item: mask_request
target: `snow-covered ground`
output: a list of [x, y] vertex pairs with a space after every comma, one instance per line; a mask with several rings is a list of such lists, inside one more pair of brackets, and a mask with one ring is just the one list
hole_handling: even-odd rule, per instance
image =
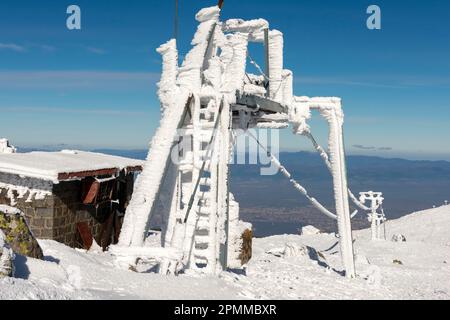
[[[16, 258], [16, 278], [5, 278], [0, 280], [0, 299], [213, 299], [450, 299], [450, 205], [415, 213], [386, 223], [387, 241], [370, 241], [370, 229], [354, 232], [358, 278], [348, 280], [340, 274], [341, 263], [335, 234], [287, 235], [275, 236], [254, 240], [254, 255], [247, 267], [247, 276], [224, 271], [219, 277], [203, 277], [190, 275], [168, 276], [119, 270], [114, 268], [110, 255], [106, 253], [75, 250], [53, 241], [40, 240], [47, 261], [21, 257]], [[392, 235], [399, 233], [406, 237], [406, 242], [391, 242]]]

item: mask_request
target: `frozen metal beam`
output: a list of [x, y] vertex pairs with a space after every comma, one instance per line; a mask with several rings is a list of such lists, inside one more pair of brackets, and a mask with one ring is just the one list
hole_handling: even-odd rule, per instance
[[267, 28], [268, 29], [264, 29], [264, 38], [265, 58], [265, 74], [268, 80], [266, 80], [266, 97], [268, 97], [270, 96], [269, 85], [270, 78], [269, 63], [269, 29]]
[[242, 94], [238, 93], [236, 96], [236, 104], [243, 105], [256, 110], [266, 111], [276, 113], [280, 113], [287, 114], [288, 112], [287, 107], [286, 107], [278, 102], [269, 99], [254, 95], [250, 94]]

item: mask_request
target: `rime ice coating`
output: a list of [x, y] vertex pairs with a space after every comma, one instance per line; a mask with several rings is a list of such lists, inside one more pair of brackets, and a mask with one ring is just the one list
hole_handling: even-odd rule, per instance
[[176, 85], [176, 80], [178, 69], [178, 52], [176, 46], [176, 40], [172, 39], [158, 48], [157, 52], [161, 54], [163, 63], [160, 82], [158, 84], [158, 94], [160, 98], [161, 104], [161, 108], [162, 114], [168, 106], [172, 104], [173, 99], [177, 96], [178, 92], [178, 88]]
[[[166, 103], [160, 125], [152, 139], [149, 152], [142, 172], [136, 183], [134, 193], [126, 212], [126, 216], [122, 228], [119, 246], [142, 246], [145, 238], [145, 231], [148, 224], [149, 214], [152, 210], [159, 190], [170, 154], [172, 145], [177, 133], [177, 129], [182, 117], [190, 92], [199, 92], [201, 88], [201, 71], [207, 49], [208, 39], [214, 25], [218, 19], [220, 11], [219, 7], [203, 8], [195, 17], [200, 22], [192, 43], [193, 47], [186, 56], [179, 69], [175, 84], [173, 74], [174, 64], [173, 60], [175, 55], [174, 42], [170, 42], [158, 50], [163, 56], [163, 76], [160, 82], [159, 92], [161, 102]], [[180, 93], [172, 98], [167, 97], [165, 93], [175, 90], [176, 85]]]
[[[126, 213], [119, 246], [143, 246], [146, 231], [167, 167], [171, 148], [189, 95], [193, 96], [193, 119], [198, 119], [200, 112], [200, 104], [205, 118], [211, 116], [221, 99], [224, 107], [219, 136], [226, 138], [229, 134], [227, 122], [230, 118], [230, 105], [236, 104], [236, 93], [251, 93], [261, 96], [267, 94], [263, 83], [268, 80], [268, 98], [281, 104], [287, 112], [289, 117], [277, 114], [264, 116], [260, 115], [260, 121], [251, 123], [261, 128], [283, 128], [292, 123], [295, 134], [308, 134], [310, 129], [307, 123], [311, 115], [310, 110], [317, 109], [328, 122], [330, 131], [329, 136], [330, 159], [327, 163], [333, 176], [337, 217], [340, 236], [342, 258], [348, 276], [355, 276], [354, 268], [344, 152], [342, 135], [343, 115], [340, 98], [322, 98], [294, 97], [293, 92], [293, 75], [291, 71], [283, 69], [283, 34], [277, 30], [270, 30], [268, 34], [268, 74], [261, 77], [246, 74], [248, 42], [263, 40], [264, 29], [268, 29], [268, 23], [263, 19], [250, 20], [232, 19], [223, 23], [219, 21], [220, 8], [216, 7], [201, 9], [196, 16], [199, 25], [191, 43], [193, 47], [186, 56], [181, 66], [177, 69], [176, 58], [176, 45], [173, 40], [162, 46], [157, 50], [163, 55], [163, 70], [158, 92], [163, 110], [160, 126], [152, 140], [143, 172], [137, 182], [134, 194]], [[223, 243], [225, 235], [223, 217], [219, 214], [213, 217], [209, 230], [213, 230], [213, 236], [196, 236], [201, 243], [208, 242], [213, 244], [216, 239], [216, 248]], [[168, 230], [176, 247], [183, 249], [182, 265], [189, 249], [190, 241], [182, 244], [178, 243], [193, 230], [195, 221], [191, 218], [186, 221], [185, 233], [181, 234]], [[226, 197], [218, 191], [218, 200], [209, 205], [198, 205], [200, 211], [209, 216], [224, 205]], [[250, 126], [252, 113], [238, 111], [241, 116], [238, 121], [243, 128]], [[194, 121], [191, 129], [194, 137], [198, 137], [201, 130], [201, 124]], [[218, 147], [221, 154], [229, 155], [230, 141], [225, 145]], [[212, 251], [203, 257], [217, 263]], [[228, 181], [225, 177], [217, 187], [222, 190], [229, 190], [222, 184]], [[194, 138], [193, 151], [198, 152], [198, 143]], [[192, 171], [192, 181], [196, 181], [198, 172]], [[295, 186], [300, 192], [307, 193], [302, 186]], [[182, 183], [181, 190], [189, 190], [189, 186]], [[200, 165], [194, 156], [193, 166]], [[312, 199], [316, 207], [321, 206], [316, 200]], [[171, 226], [175, 226], [171, 216]]]
[[269, 79], [270, 77], [269, 88], [270, 96], [273, 100], [278, 102], [282, 102], [283, 98], [283, 35], [280, 31], [276, 30], [271, 30], [269, 33]]

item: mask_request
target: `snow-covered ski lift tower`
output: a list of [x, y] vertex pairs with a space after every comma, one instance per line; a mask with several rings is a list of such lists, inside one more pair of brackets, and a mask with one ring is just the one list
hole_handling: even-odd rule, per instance
[[[119, 264], [126, 267], [135, 263], [138, 258], [158, 260], [160, 273], [167, 274], [190, 270], [206, 273], [216, 273], [233, 265], [237, 249], [236, 235], [240, 235], [238, 231], [238, 206], [229, 190], [229, 162], [232, 151], [232, 129], [265, 128], [286, 128], [291, 123], [295, 134], [304, 135], [310, 139], [326, 163], [333, 177], [336, 213], [331, 213], [310, 196], [304, 188], [292, 178], [285, 168], [272, 155], [272, 160], [291, 181], [294, 186], [309, 199], [314, 206], [337, 221], [343, 266], [348, 277], [355, 276], [349, 204], [349, 194], [360, 207], [367, 209], [348, 191], [342, 130], [343, 116], [340, 98], [312, 98], [293, 95], [293, 73], [283, 67], [283, 34], [279, 31], [270, 29], [267, 21], [263, 19], [246, 21], [239, 19], [220, 21], [220, 8], [215, 6], [200, 10], [195, 17], [199, 25], [192, 41], [192, 48], [186, 56], [181, 66], [178, 65], [178, 55], [175, 39], [171, 40], [159, 47], [157, 51], [162, 55], [163, 65], [158, 94], [161, 102], [162, 117], [160, 125], [151, 142], [149, 153], [142, 172], [136, 183], [133, 196], [127, 209], [119, 243], [109, 249], [116, 257]], [[329, 124], [329, 155], [318, 145], [312, 136], [307, 121], [311, 115], [311, 110], [318, 110]], [[253, 75], [246, 72], [248, 42], [262, 43], [267, 57], [265, 71], [259, 68], [261, 75]], [[146, 245], [150, 219], [157, 214], [162, 216], [163, 225], [160, 247]]]
[[[384, 200], [382, 192], [367, 191], [369, 192], [360, 192], [360, 197], [359, 199], [361, 203], [366, 203], [364, 202], [369, 201], [370, 213], [368, 213], [368, 219], [371, 223], [371, 236], [372, 240], [386, 240], [385, 227], [384, 223], [386, 219], [382, 205]], [[381, 228], [383, 224], [383, 233]]]

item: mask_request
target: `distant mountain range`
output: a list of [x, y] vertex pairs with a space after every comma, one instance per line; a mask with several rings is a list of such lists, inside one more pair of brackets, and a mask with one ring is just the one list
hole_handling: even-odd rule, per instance
[[[357, 196], [360, 191], [382, 191], [385, 198], [384, 208], [388, 218], [397, 218], [411, 212], [429, 208], [443, 204], [445, 200], [450, 200], [450, 162], [444, 161], [422, 161], [399, 159], [393, 159], [369, 156], [357, 156], [349, 155], [347, 159], [347, 171], [350, 187]], [[335, 222], [323, 217], [312, 208], [304, 197], [294, 189], [286, 178], [279, 173], [274, 176], [260, 176], [260, 165], [232, 165], [231, 178], [231, 189], [240, 205], [242, 216], [245, 220], [253, 222], [257, 229], [256, 234], [261, 236], [271, 234], [275, 229], [277, 233], [291, 232], [303, 224], [314, 224], [326, 230], [334, 230]], [[307, 152], [281, 152], [279, 157], [284, 166], [307, 188], [309, 193], [319, 200], [326, 206], [333, 210], [334, 203], [332, 189], [332, 181], [329, 173], [318, 154]], [[148, 150], [138, 150], [96, 149], [91, 151], [139, 159], [145, 159]], [[359, 215], [354, 219], [353, 223], [356, 228], [366, 227], [368, 223], [365, 216]], [[33, 151], [33, 149], [20, 148], [22, 152]]]
[[[385, 199], [383, 207], [388, 218], [397, 218], [412, 212], [437, 206], [442, 205], [446, 199], [450, 200], [450, 162], [444, 161], [415, 161], [400, 159], [391, 159], [367, 156], [347, 156], [347, 171], [350, 187], [357, 196], [360, 191], [382, 191]], [[292, 187], [288, 180], [280, 173], [275, 176], [259, 176], [260, 167], [255, 165], [251, 166], [233, 165], [232, 170], [232, 181], [231, 185], [236, 198], [240, 202], [242, 215], [253, 221], [275, 221], [286, 222], [285, 228], [291, 228], [289, 222], [314, 224], [327, 230], [335, 230], [335, 223], [312, 208], [304, 197]], [[307, 188], [309, 193], [324, 204], [327, 208], [333, 209], [334, 203], [331, 177], [322, 160], [316, 153], [298, 152], [296, 153], [281, 153], [279, 158], [282, 163], [303, 186]], [[365, 216], [359, 215], [353, 220], [354, 227], [359, 228], [368, 226], [368, 222]]]
[[[357, 196], [359, 192], [372, 190], [383, 192], [385, 198], [384, 209], [388, 218], [397, 218], [414, 211], [426, 209], [443, 204], [446, 199], [450, 200], [450, 162], [444, 161], [428, 161], [408, 160], [396, 158], [385, 158], [370, 156], [362, 156], [348, 155], [347, 160], [347, 171], [350, 187]], [[292, 187], [288, 180], [280, 173], [274, 176], [260, 176], [260, 165], [232, 165], [231, 177], [231, 188], [236, 200], [240, 203], [241, 215], [244, 219], [253, 223], [257, 227], [256, 234], [262, 236], [274, 233], [293, 232], [303, 224], [313, 224], [327, 230], [335, 230], [335, 222], [323, 216], [310, 206], [306, 199]], [[331, 177], [322, 160], [318, 154], [307, 152], [282, 152], [279, 156], [280, 160], [293, 176], [307, 188], [310, 194], [317, 198], [326, 206], [333, 210], [334, 204]], [[99, 149], [94, 151], [141, 159], [145, 159], [148, 150], [121, 150]], [[363, 215], [357, 215], [353, 222], [355, 229], [368, 226], [367, 218]]]

